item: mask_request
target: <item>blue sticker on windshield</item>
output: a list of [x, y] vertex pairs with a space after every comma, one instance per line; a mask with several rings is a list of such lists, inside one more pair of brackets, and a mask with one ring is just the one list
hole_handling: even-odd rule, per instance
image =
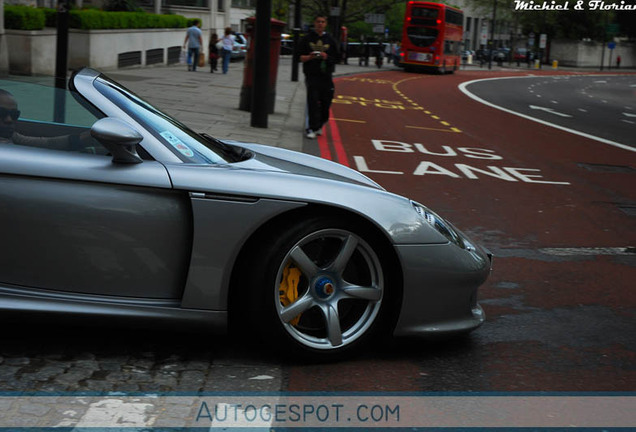
[[168, 141], [169, 144], [171, 145], [182, 154], [187, 157], [193, 157], [194, 155], [193, 151], [185, 144], [170, 132], [169, 131], [165, 131], [160, 133], [161, 136]]

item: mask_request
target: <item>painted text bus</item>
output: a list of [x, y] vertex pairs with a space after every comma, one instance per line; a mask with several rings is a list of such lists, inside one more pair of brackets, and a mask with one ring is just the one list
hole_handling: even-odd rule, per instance
[[461, 57], [461, 47], [463, 36], [463, 12], [459, 9], [438, 3], [418, 1], [408, 1], [406, 8], [403, 30], [401, 50], [401, 63], [406, 69], [425, 68], [433, 69], [441, 73], [451, 73], [459, 68]]

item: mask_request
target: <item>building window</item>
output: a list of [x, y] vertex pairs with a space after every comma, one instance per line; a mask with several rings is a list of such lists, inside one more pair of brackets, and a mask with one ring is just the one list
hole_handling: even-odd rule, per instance
[[209, 0], [163, 0], [163, 6], [185, 6], [201, 8], [209, 8]]
[[223, 12], [225, 10], [224, 3], [225, 0], [218, 0], [217, 5], [217, 11], [219, 12]]
[[256, 0], [232, 0], [232, 7], [237, 8], [251, 9], [255, 9], [256, 7]]

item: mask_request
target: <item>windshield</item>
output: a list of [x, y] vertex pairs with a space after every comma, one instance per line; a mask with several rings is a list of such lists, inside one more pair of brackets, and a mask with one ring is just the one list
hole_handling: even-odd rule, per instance
[[84, 101], [77, 93], [54, 87], [52, 80], [42, 77], [23, 77], [23, 78], [0, 79], [0, 110], [7, 114], [0, 121], [0, 143], [7, 143], [53, 150], [74, 151], [104, 155], [108, 153], [104, 147], [90, 136], [89, 131], [94, 122], [105, 116]]
[[27, 77], [8, 80], [0, 80], [0, 89], [10, 93], [15, 100], [21, 112], [20, 120], [59, 124], [79, 127], [90, 128], [97, 119], [102, 118], [103, 114], [96, 111], [90, 111], [87, 107], [80, 104], [73, 93], [67, 90], [54, 87], [52, 81], [41, 78], [31, 78]]
[[210, 137], [203, 137], [171, 117], [155, 108], [115, 82], [102, 75], [93, 81], [95, 88], [125, 112], [141, 124], [181, 160], [186, 163], [201, 164], [222, 164], [238, 160], [239, 156], [231, 147], [221, 143]]
[[407, 34], [410, 42], [415, 46], [423, 48], [428, 47], [435, 43], [438, 37], [439, 32], [437, 29], [428, 27], [412, 27], [407, 28]]

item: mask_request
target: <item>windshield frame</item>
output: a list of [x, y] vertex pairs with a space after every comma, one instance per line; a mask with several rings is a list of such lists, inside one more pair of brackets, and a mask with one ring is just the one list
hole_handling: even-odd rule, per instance
[[228, 146], [213, 138], [199, 134], [177, 120], [153, 106], [120, 84], [103, 74], [99, 74], [93, 81], [92, 86], [100, 95], [108, 100], [146, 130], [156, 141], [162, 145], [181, 162], [186, 164], [207, 165], [223, 165], [240, 160], [240, 152], [232, 151]]

